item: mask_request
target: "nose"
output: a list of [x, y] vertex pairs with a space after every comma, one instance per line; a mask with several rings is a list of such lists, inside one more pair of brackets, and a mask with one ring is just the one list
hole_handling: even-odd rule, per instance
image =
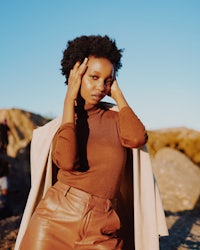
[[103, 80], [99, 80], [96, 86], [97, 86], [97, 89], [102, 92], [106, 89], [105, 88], [104, 81]]

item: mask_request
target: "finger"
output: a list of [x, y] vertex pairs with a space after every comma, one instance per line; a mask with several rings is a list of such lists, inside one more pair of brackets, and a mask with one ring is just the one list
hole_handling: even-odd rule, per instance
[[75, 75], [80, 65], [80, 63], [78, 60], [74, 65], [72, 69], [70, 70], [69, 79], [69, 80], [74, 78]]
[[74, 66], [72, 70], [74, 70], [85, 67], [86, 63], [87, 65], [88, 58], [85, 58], [83, 62], [81, 64], [80, 61], [77, 61]]
[[80, 63], [80, 61], [76, 62], [74, 65], [74, 66], [70, 71], [70, 76], [73, 77], [77, 74], [75, 73], [81, 73], [85, 71], [87, 62], [88, 60], [88, 58], [85, 58], [83, 62], [84, 63]]
[[78, 69], [81, 64], [80, 61], [77, 61], [74, 65], [74, 66], [72, 70], [74, 69]]
[[80, 61], [76, 62], [73, 68], [73, 69], [70, 70], [69, 80], [68, 81], [68, 85], [71, 82], [75, 82], [72, 84], [80, 85], [81, 83], [81, 79], [87, 68], [87, 66], [88, 58], [85, 58], [83, 62], [84, 63], [80, 63]]
[[77, 71], [80, 65], [80, 62], [79, 61], [75, 63], [73, 67], [70, 71], [70, 75], [72, 78]]
[[85, 72], [87, 68], [88, 57], [87, 59], [86, 57], [81, 65], [80, 64], [79, 70], [80, 68], [80, 73], [83, 73], [81, 74], [85, 73]]

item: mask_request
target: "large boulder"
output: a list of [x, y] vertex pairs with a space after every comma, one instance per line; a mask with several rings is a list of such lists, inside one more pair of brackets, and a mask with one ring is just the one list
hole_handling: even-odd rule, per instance
[[152, 131], [148, 131], [149, 138], [148, 143], [149, 150], [152, 156], [154, 157], [158, 150], [159, 150], [164, 147], [174, 148], [183, 153], [191, 159], [191, 161], [200, 166], [200, 132], [195, 130], [190, 129], [183, 127], [179, 127], [181, 128], [175, 128], [163, 129]]
[[170, 211], [175, 212], [179, 211], [190, 210], [194, 208], [197, 204], [198, 199], [200, 194], [200, 168], [192, 162], [189, 158], [179, 151], [174, 149], [168, 148], [162, 148], [157, 152], [152, 160], [153, 169], [159, 186], [163, 203], [164, 209]]

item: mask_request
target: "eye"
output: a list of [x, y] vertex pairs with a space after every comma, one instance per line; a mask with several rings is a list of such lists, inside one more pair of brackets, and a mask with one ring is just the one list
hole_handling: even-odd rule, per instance
[[94, 80], [98, 80], [98, 76], [94, 75], [90, 75], [90, 79], [91, 78]]
[[113, 79], [107, 79], [105, 82], [105, 86], [107, 87], [111, 87], [113, 82]]

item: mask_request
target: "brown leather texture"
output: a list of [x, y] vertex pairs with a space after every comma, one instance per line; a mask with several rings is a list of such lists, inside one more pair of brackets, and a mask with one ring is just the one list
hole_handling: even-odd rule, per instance
[[123, 242], [118, 238], [117, 233], [120, 228], [120, 220], [114, 209], [110, 200], [96, 197], [85, 192], [69, 186], [60, 182], [56, 182], [47, 192], [45, 198], [41, 200], [33, 215], [20, 246], [21, 250], [68, 250], [74, 249], [79, 250], [101, 250], [122, 249]]

